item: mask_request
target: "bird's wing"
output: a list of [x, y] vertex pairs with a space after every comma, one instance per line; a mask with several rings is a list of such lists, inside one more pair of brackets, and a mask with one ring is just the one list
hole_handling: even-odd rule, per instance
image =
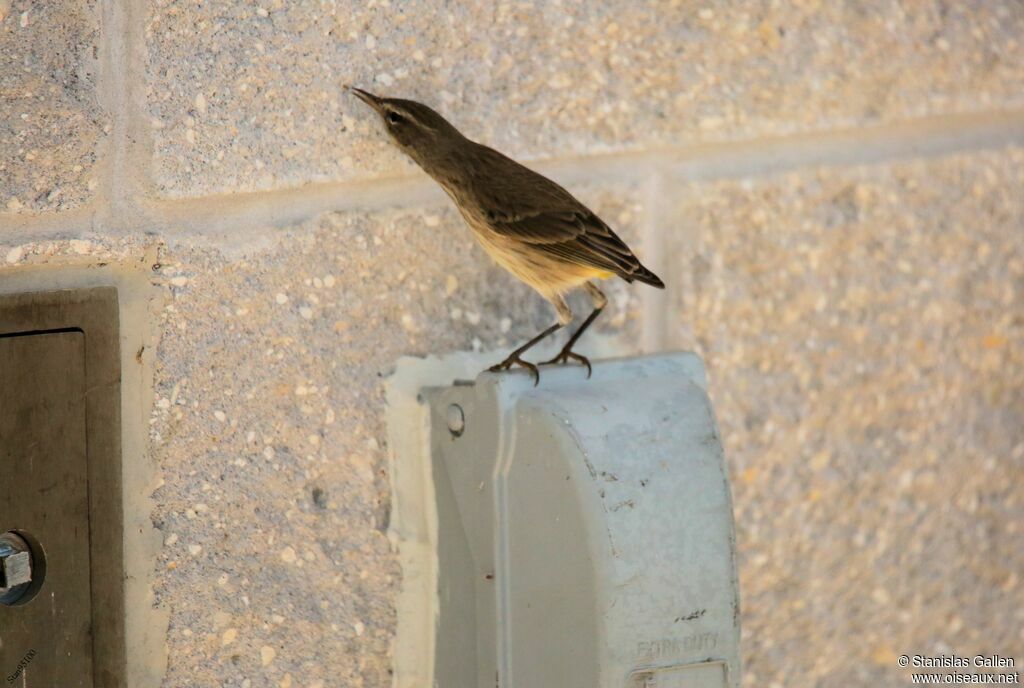
[[488, 162], [480, 171], [488, 173], [474, 189], [476, 197], [483, 207], [489, 225], [498, 233], [534, 246], [570, 262], [610, 271], [628, 279], [637, 271], [643, 269], [639, 261], [626, 244], [596, 215], [558, 184], [489, 148], [483, 152]]
[[489, 223], [494, 230], [504, 235], [532, 245], [567, 261], [605, 270], [627, 276], [640, 267], [640, 263], [625, 243], [599, 218], [589, 210], [538, 210], [529, 214], [511, 216], [492, 213]]

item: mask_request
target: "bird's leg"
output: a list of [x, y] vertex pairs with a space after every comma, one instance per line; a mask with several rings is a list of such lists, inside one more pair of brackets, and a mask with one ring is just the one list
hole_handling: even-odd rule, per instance
[[549, 327], [511, 353], [504, 361], [489, 368], [489, 372], [498, 372], [510, 369], [514, 365], [519, 365], [530, 370], [534, 378], [534, 384], [537, 385], [539, 381], [539, 371], [536, 365], [521, 358], [522, 354], [535, 345], [572, 320], [572, 313], [562, 297], [556, 295], [550, 298], [558, 313], [559, 321]]
[[539, 370], [535, 364], [524, 360], [520, 357], [523, 353], [561, 327], [561, 323], [555, 323], [527, 342], [522, 346], [513, 351], [505, 360], [500, 363], [490, 367], [488, 370], [492, 372], [498, 372], [507, 370], [514, 365], [519, 365], [529, 369], [534, 378], [535, 386], [539, 381]]
[[590, 282], [585, 282], [584, 288], [590, 296], [594, 305], [594, 309], [575, 332], [571, 336], [561, 351], [553, 358], [539, 364], [544, 365], [568, 362], [570, 360], [575, 360], [586, 366], [588, 373], [587, 377], [591, 377], [592, 369], [591, 364], [588, 358], [571, 350], [573, 346], [581, 336], [600, 314], [607, 304], [607, 298], [599, 288]]

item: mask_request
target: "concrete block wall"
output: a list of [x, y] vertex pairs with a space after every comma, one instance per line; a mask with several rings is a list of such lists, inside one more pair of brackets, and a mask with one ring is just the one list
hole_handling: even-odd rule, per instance
[[1013, 0], [972, 3], [925, 0], [841, 2], [649, 1], [461, 3], [376, 1], [0, 0], [0, 287], [32, 272], [142, 265], [149, 288], [148, 347], [138, 355], [150, 405], [136, 420], [146, 440], [135, 460], [152, 468], [151, 485], [139, 499], [157, 544], [146, 584], [158, 614], [145, 682], [165, 686], [387, 686], [401, 572], [386, 535], [390, 501], [381, 381], [398, 357], [475, 349], [501, 353], [551, 320], [547, 305], [488, 262], [442, 194], [391, 146], [367, 109], [340, 89], [346, 83], [428, 102], [470, 135], [529, 163], [567, 186], [620, 231], [669, 285], [665, 293], [617, 284], [603, 330], [632, 352], [689, 348], [705, 356], [733, 483], [740, 555], [745, 686], [871, 686], [908, 681], [899, 654], [1019, 654], [1024, 636], [1024, 134], [1024, 7]]

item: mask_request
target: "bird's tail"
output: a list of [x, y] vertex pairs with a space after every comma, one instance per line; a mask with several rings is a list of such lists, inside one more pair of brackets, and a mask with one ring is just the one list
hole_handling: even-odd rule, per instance
[[665, 288], [663, 281], [651, 271], [642, 265], [625, 277], [627, 281], [631, 282], [635, 280], [655, 287], [661, 289]]

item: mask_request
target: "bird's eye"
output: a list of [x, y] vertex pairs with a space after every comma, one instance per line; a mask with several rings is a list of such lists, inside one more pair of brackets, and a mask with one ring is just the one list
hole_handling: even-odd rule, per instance
[[396, 112], [389, 112], [387, 116], [388, 122], [392, 124], [397, 124], [401, 123], [405, 121], [401, 115]]

